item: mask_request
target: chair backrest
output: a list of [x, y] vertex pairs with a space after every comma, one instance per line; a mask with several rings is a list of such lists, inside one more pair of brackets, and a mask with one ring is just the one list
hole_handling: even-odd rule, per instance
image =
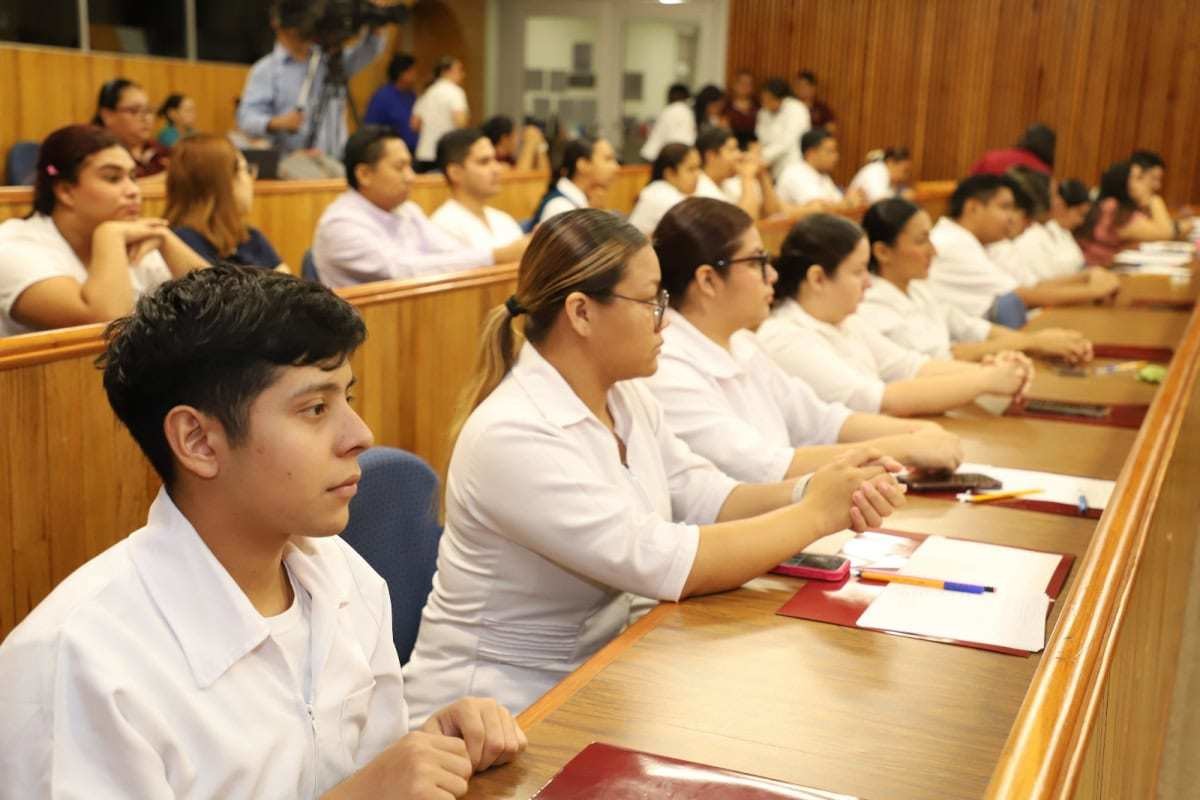
[[321, 283], [317, 272], [311, 249], [307, 249], [302, 257], [301, 270], [301, 277], [305, 280], [316, 283]]
[[393, 618], [393, 637], [401, 663], [407, 662], [415, 643], [422, 611], [432, 586], [441, 531], [438, 520], [439, 488], [437, 475], [421, 458], [402, 450], [388, 447], [373, 447], [358, 458], [362, 472], [357, 495], [351, 500], [349, 524], [342, 536], [387, 582], [391, 599]]
[[36, 167], [39, 150], [39, 144], [35, 141], [19, 141], [12, 145], [8, 153], [6, 161], [6, 173], [5, 177], [7, 185], [33, 185], [35, 181]]

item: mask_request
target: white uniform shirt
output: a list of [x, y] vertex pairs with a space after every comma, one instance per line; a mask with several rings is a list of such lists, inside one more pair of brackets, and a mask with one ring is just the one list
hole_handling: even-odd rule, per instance
[[1023, 287], [1035, 285], [1039, 280], [1036, 273], [1036, 262], [1040, 255], [1037, 246], [1022, 234], [1013, 239], [1003, 239], [988, 245], [985, 249], [990, 260]]
[[629, 223], [647, 236], [651, 235], [664, 215], [673, 207], [687, 197], [677, 188], [665, 180], [656, 180], [648, 184], [639, 194], [634, 207], [628, 219]]
[[615, 637], [629, 622], [632, 594], [675, 601], [680, 596], [698, 549], [699, 525], [713, 522], [736, 483], [689, 449], [668, 430], [657, 402], [640, 381], [618, 383], [608, 394], [608, 407], [627, 450], [628, 467], [621, 465], [615, 436], [595, 418], [558, 372], [533, 346], [525, 343], [511, 372], [469, 418], [456, 443], [448, 474], [446, 524], [439, 548], [438, 567], [411, 660], [405, 667], [406, 694], [414, 720], [420, 720], [453, 698], [469, 695], [494, 697], [513, 712], [521, 711]]
[[792, 298], [781, 303], [757, 331], [758, 340], [762, 347], [784, 371], [803, 380], [825, 401], [842, 403], [856, 411], [875, 413], [880, 411], [886, 383], [915, 377], [929, 358], [892, 342], [854, 314], [835, 326], [813, 318]]
[[333, 288], [375, 281], [441, 274], [474, 267], [488, 266], [494, 263], [492, 249], [485, 247], [466, 247], [434, 225], [413, 201], [406, 202], [392, 212], [384, 211], [350, 188], [328, 206], [319, 219], [314, 236], [312, 252], [316, 268], [322, 283]]
[[639, 154], [647, 161], [653, 162], [666, 144], [675, 143], [694, 145], [697, 133], [694, 111], [687, 101], [677, 101], [667, 105], [660, 113], [653, 125]]
[[881, 160], [867, 163], [856, 173], [848, 187], [848, 191], [861, 190], [865, 196], [868, 204], [896, 196], [896, 189], [893, 187], [886, 163]]
[[819, 172], [806, 161], [801, 160], [787, 167], [778, 180], [776, 190], [780, 200], [785, 203], [800, 204], [815, 201], [841, 202], [843, 195], [830, 176]]
[[875, 276], [855, 315], [872, 326], [894, 343], [936, 359], [952, 359], [951, 344], [959, 342], [976, 342], [988, 339], [992, 325], [982, 318], [969, 316], [957, 307], [939, 301], [923, 280], [910, 281], [905, 292], [888, 280]]
[[391, 608], [386, 583], [346, 544], [336, 537], [295, 540], [285, 553], [285, 568], [310, 598], [311, 625], [311, 696], [306, 698], [270, 628], [163, 490], [150, 508], [147, 525], [79, 568], [51, 592], [0, 646], [0, 798], [315, 798], [353, 773], [409, 730], [399, 662], [392, 638]]
[[736, 202], [727, 195], [724, 189], [720, 186], [706, 173], [701, 171], [698, 180], [696, 189], [692, 196], [723, 200], [727, 202]]
[[556, 182], [555, 187], [563, 196], [554, 198], [547, 202], [538, 221], [539, 224], [554, 216], [576, 209], [589, 207], [588, 198], [582, 189], [568, 178], [562, 177]]
[[484, 220], [469, 210], [454, 198], [450, 198], [437, 208], [430, 219], [436, 225], [444, 232], [458, 241], [463, 247], [489, 250], [505, 246], [521, 238], [524, 234], [520, 226], [512, 216], [499, 209], [488, 206], [484, 207]]
[[934, 226], [929, 237], [937, 250], [930, 272], [929, 287], [941, 301], [952, 304], [971, 316], [984, 317], [998, 296], [1010, 293], [1019, 287], [1018, 280], [991, 261], [984, 247], [975, 236], [948, 216], [942, 216]]
[[1073, 235], [1052, 219], [1044, 223], [1033, 223], [1017, 240], [1025, 241], [1033, 258], [1033, 267], [1038, 281], [1070, 276], [1085, 268], [1085, 257]]
[[[35, 330], [14, 320], [11, 315], [12, 308], [23, 292], [34, 284], [53, 278], [70, 277], [82, 285], [88, 278], [88, 268], [80, 261], [49, 215], [36, 214], [28, 219], [9, 219], [0, 224], [0, 336], [17, 335]], [[135, 296], [148, 292], [172, 276], [159, 251], [152, 251], [132, 268], [129, 275]]]
[[834, 444], [851, 410], [841, 404], [822, 402], [805, 382], [784, 373], [762, 350], [748, 329], [733, 335], [729, 352], [700, 332], [683, 315], [669, 309], [670, 325], [663, 330], [664, 341], [657, 372], [646, 382], [662, 406], [668, 426], [697, 454], [708, 458], [725, 473], [741, 481], [760, 483], [784, 480], [797, 446]]
[[452, 81], [443, 77], [434, 82], [418, 100], [414, 105], [414, 115], [420, 116], [421, 122], [417, 150], [415, 157], [418, 161], [431, 162], [436, 161], [437, 156], [436, 151], [437, 145], [442, 136], [456, 129], [453, 115], [457, 112], [464, 113], [468, 111], [467, 97], [463, 88]]
[[803, 102], [793, 97], [787, 97], [782, 99], [778, 112], [772, 112], [765, 108], [761, 108], [758, 113], [755, 132], [761, 146], [762, 159], [769, 164], [773, 176], [777, 179], [786, 167], [801, 160], [800, 139], [811, 127], [811, 117], [808, 109]]

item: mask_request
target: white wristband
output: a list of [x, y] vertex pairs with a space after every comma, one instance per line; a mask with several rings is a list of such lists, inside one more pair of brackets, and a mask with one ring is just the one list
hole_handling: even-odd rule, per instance
[[811, 472], [802, 476], [795, 481], [791, 497], [792, 504], [798, 503], [803, 499], [813, 475]]

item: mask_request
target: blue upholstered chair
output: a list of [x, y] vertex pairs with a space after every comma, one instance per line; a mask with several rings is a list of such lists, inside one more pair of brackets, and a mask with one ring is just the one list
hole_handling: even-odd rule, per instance
[[439, 487], [436, 474], [422, 459], [403, 450], [381, 446], [369, 449], [358, 458], [362, 471], [357, 495], [351, 500], [349, 524], [342, 536], [387, 582], [392, 602], [394, 640], [401, 663], [407, 663], [415, 642], [421, 614], [431, 588], [441, 530], [438, 519]]
[[33, 185], [35, 181], [36, 166], [39, 152], [39, 143], [35, 141], [20, 141], [13, 144], [9, 150], [6, 161], [6, 185]]

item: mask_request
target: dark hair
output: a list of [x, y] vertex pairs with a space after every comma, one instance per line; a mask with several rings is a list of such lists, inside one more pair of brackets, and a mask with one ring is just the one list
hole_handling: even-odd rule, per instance
[[1018, 140], [1016, 146], [1032, 153], [1048, 166], [1053, 167], [1055, 162], [1056, 134], [1054, 130], [1041, 123], [1036, 123], [1029, 126]]
[[472, 147], [477, 141], [486, 138], [481, 130], [477, 128], [464, 128], [450, 131], [442, 136], [439, 140], [436, 147], [436, 160], [440, 170], [448, 179], [448, 165], [453, 164], [463, 165]]
[[75, 183], [78, 179], [80, 169], [88, 157], [102, 150], [121, 145], [115, 136], [104, 128], [92, 125], [71, 125], [57, 130], [48, 135], [39, 148], [34, 189], [33, 211], [40, 214], [51, 215], [56, 205], [54, 187], [60, 182]]
[[699, 134], [696, 140], [695, 148], [699, 153], [703, 163], [707, 153], [718, 151], [723, 147], [728, 140], [734, 137], [733, 133], [728, 129], [723, 127], [710, 127]]
[[354, 170], [359, 164], [375, 165], [382, 156], [386, 147], [386, 141], [390, 139], [403, 140], [390, 126], [378, 125], [365, 125], [349, 137], [345, 144], [343, 160], [347, 182], [351, 188], [358, 190], [358, 181]]
[[1004, 176], [1014, 195], [1014, 199], [1030, 219], [1035, 219], [1049, 212], [1050, 204], [1050, 175], [1025, 165], [1015, 165], [1007, 170]]
[[255, 398], [275, 382], [280, 367], [313, 365], [333, 370], [363, 342], [367, 329], [355, 309], [324, 286], [273, 271], [222, 264], [165, 283], [139, 300], [132, 314], [110, 323], [106, 331], [107, 348], [97, 361], [110, 404], [167, 486], [172, 486], [177, 472], [162, 426], [168, 411], [184, 403], [220, 420], [232, 445], [243, 443], [248, 433], [248, 411]]
[[171, 93], [163, 102], [157, 111], [157, 116], [164, 119], [168, 119], [168, 113], [176, 110], [181, 106], [187, 95], [180, 93]]
[[435, 81], [438, 79], [456, 63], [459, 59], [450, 55], [442, 55], [434, 65], [432, 76]]
[[887, 147], [883, 152], [883, 160], [888, 161], [907, 161], [911, 159], [911, 154], [909, 149], [905, 146]]
[[871, 250], [869, 268], [872, 273], [879, 272], [879, 265], [875, 257], [873, 247], [877, 242], [893, 247], [897, 238], [911, 219], [922, 210], [919, 206], [904, 198], [894, 197], [879, 201], [870, 206], [864, 214], [861, 225], [868, 237]]
[[101, 109], [114, 110], [118, 107], [123, 92], [128, 88], [141, 88], [137, 83], [125, 78], [115, 78], [104, 83], [100, 88], [97, 101], [97, 108], [92, 120], [92, 124], [103, 127], [103, 123], [101, 115]]
[[805, 154], [810, 150], [820, 146], [825, 140], [834, 138], [832, 134], [822, 127], [816, 127], [805, 132], [800, 139], [800, 145], [801, 153]]
[[947, 212], [952, 219], [959, 219], [962, 215], [967, 201], [974, 199], [982, 203], [988, 203], [996, 193], [1007, 186], [1002, 176], [987, 174], [971, 175], [962, 180], [955, 189], [949, 201]]
[[804, 80], [814, 85], [817, 85], [817, 80], [815, 75], [811, 70], [803, 69], [797, 72], [797, 78]]
[[853, 251], [865, 234], [862, 228], [845, 218], [829, 214], [819, 213], [809, 215], [801, 219], [792, 227], [780, 248], [780, 254], [774, 265], [780, 277], [774, 287], [776, 300], [782, 300], [794, 297], [805, 279], [808, 270], [813, 266], [819, 266], [832, 278], [838, 267]]
[[514, 122], [510, 117], [503, 115], [497, 115], [490, 118], [483, 123], [481, 127], [483, 134], [487, 136], [494, 145], [499, 143], [500, 139], [514, 131]]
[[664, 179], [667, 169], [677, 170], [679, 166], [686, 158], [689, 153], [696, 149], [692, 146], [678, 142], [673, 142], [663, 146], [652, 165], [650, 177], [651, 182]]
[[1137, 208], [1137, 203], [1129, 193], [1128, 184], [1131, 172], [1135, 164], [1131, 161], [1127, 160], [1113, 163], [1101, 176], [1097, 201], [1091, 208], [1077, 232], [1077, 236], [1083, 238], [1090, 237], [1100, 217], [1102, 202], [1107, 199], [1116, 199], [1119, 209], [1115, 218], [1117, 225], [1123, 224]]
[[669, 86], [667, 100], [670, 103], [688, 99], [691, 95], [690, 89], [685, 84], [679, 83], [675, 83]]
[[567, 142], [563, 149], [562, 158], [558, 169], [551, 172], [547, 192], [553, 190], [558, 179], [564, 177], [572, 180], [576, 173], [576, 165], [579, 159], [591, 159], [597, 141], [581, 137]]
[[1090, 193], [1088, 188], [1083, 182], [1076, 179], [1068, 179], [1058, 183], [1058, 192], [1059, 196], [1067, 206], [1075, 206], [1090, 202]]
[[652, 235], [652, 243], [660, 262], [662, 287], [670, 293], [672, 306], [680, 308], [697, 269], [703, 265], [710, 265], [722, 275], [728, 273], [729, 265], [721, 262], [732, 257], [742, 237], [753, 225], [753, 219], [742, 209], [734, 204], [711, 198], [689, 197], [673, 206], [661, 219]]
[[1156, 167], [1165, 169], [1165, 163], [1160, 154], [1154, 151], [1144, 149], [1134, 150], [1130, 157], [1131, 162], [1145, 170], [1148, 170]]
[[417, 62], [414, 56], [405, 52], [398, 52], [393, 55], [388, 64], [387, 73], [389, 83], [394, 83]]
[[783, 99], [792, 96], [792, 91], [787, 81], [780, 77], [773, 77], [766, 80], [761, 88], [778, 98]]
[[701, 90], [696, 94], [694, 102], [694, 112], [698, 131], [707, 123], [707, 106], [715, 102], [723, 100], [726, 96], [724, 91], [711, 83], [701, 88]]

